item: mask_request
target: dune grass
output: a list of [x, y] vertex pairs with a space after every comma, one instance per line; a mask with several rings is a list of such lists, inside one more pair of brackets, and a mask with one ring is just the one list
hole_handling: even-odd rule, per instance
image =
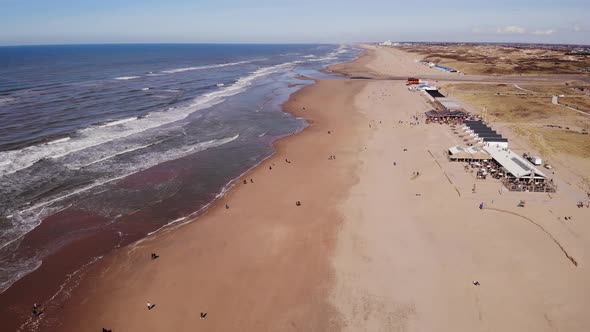
[[467, 74], [496, 74], [500, 75], [513, 74], [585, 74], [590, 67], [590, 58], [582, 55], [571, 54], [567, 48], [551, 47], [537, 48], [500, 45], [447, 44], [443, 45], [412, 44], [401, 46], [402, 50], [419, 55], [424, 60], [453, 68]]
[[507, 123], [514, 133], [527, 139], [530, 144], [544, 156], [550, 156], [559, 153], [564, 153], [583, 158], [590, 158], [590, 135], [583, 134], [590, 131], [590, 117], [572, 111], [562, 106], [551, 104], [551, 96], [555, 94], [566, 94], [560, 101], [581, 110], [590, 109], [590, 98], [583, 93], [566, 86], [519, 86], [532, 92], [523, 91], [511, 85], [499, 84], [452, 84], [444, 86], [440, 89], [460, 101], [481, 110], [486, 105], [488, 109], [488, 121]]

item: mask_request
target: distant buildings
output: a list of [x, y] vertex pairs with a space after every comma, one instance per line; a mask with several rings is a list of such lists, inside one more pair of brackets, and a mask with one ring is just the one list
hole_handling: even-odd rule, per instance
[[423, 64], [432, 68], [434, 68], [449, 72], [455, 73], [459, 73], [461, 72], [457, 70], [452, 68], [436, 64], [436, 63], [425, 61], [420, 61], [419, 63]]
[[385, 41], [378, 44], [381, 46], [399, 46], [400, 44], [401, 43], [393, 42], [390, 40]]

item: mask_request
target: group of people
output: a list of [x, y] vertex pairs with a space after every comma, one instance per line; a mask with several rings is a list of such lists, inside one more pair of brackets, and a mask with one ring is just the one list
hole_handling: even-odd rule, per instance
[[335, 160], [336, 158], [336, 156], [334, 155], [330, 155], [328, 159], [331, 160]]

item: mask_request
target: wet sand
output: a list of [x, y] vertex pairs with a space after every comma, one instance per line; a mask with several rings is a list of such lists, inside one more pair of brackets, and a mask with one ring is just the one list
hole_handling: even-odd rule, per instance
[[[366, 83], [359, 82], [322, 81], [293, 94], [284, 109], [297, 116], [306, 118], [311, 125], [300, 134], [280, 140], [275, 145], [277, 153], [243, 177], [248, 184], [237, 181], [236, 186], [195, 222], [124, 249], [119, 253], [96, 268], [63, 309], [65, 320], [62, 329], [68, 331], [90, 330], [104, 327], [122, 331], [173, 330], [177, 331], [212, 330], [319, 330], [337, 330], [341, 327], [335, 310], [328, 300], [333, 278], [330, 262], [341, 217], [336, 208], [356, 179], [355, 172], [358, 162], [358, 125], [367, 123], [352, 107], [354, 97]], [[157, 304], [152, 311], [146, 309], [147, 301]], [[198, 319], [200, 312], [208, 312], [206, 321]], [[154, 251], [161, 257], [152, 261], [149, 255]]]

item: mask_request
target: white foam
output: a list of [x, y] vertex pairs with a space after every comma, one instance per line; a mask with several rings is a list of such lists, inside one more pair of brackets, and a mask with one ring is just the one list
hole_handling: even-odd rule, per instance
[[135, 147], [124, 150], [111, 155], [106, 156], [88, 163], [81, 165], [68, 165], [68, 168], [73, 169], [78, 169], [90, 166], [91, 165], [107, 160], [111, 159], [118, 156], [131, 152], [146, 148], [152, 146], [161, 142], [162, 141], [157, 142], [145, 145]]
[[10, 270], [14, 271], [14, 274], [10, 278], [6, 280], [0, 281], [0, 294], [12, 286], [15, 282], [19, 280], [23, 277], [36, 270], [42, 265], [42, 261], [39, 259], [30, 259], [28, 260], [22, 261], [15, 264], [10, 264], [13, 266], [3, 266], [3, 272], [6, 273]]
[[47, 145], [51, 145], [65, 142], [69, 141], [72, 138], [68, 137], [63, 138], [52, 141], [48, 142]]
[[124, 77], [118, 77], [114, 79], [116, 80], [130, 80], [140, 78], [140, 76], [122, 76]]
[[147, 88], [142, 88], [141, 90], [143, 91], [147, 91], [151, 89], [149, 88], [145, 87]]
[[326, 56], [318, 58], [313, 58], [307, 61], [316, 62], [321, 62], [325, 61], [336, 60], [338, 56], [339, 55], [348, 52], [348, 47], [345, 45], [340, 45], [337, 49], [327, 54]]
[[128, 117], [130, 118], [126, 118], [109, 122], [106, 123], [98, 126], [99, 127], [108, 127], [118, 125], [132, 121], [139, 119], [136, 117]]
[[180, 73], [188, 71], [200, 70], [205, 69], [209, 69], [220, 68], [230, 66], [234, 66], [244, 64], [251, 63], [255, 61], [260, 61], [258, 60], [250, 60], [248, 61], [241, 61], [237, 62], [220, 64], [212, 65], [198, 66], [181, 68], [161, 71], [163, 72], [161, 73], [171, 74]]
[[219, 83], [215, 85], [218, 87], [222, 87], [226, 85], [223, 83]]
[[303, 62], [301, 61], [294, 61], [261, 68], [239, 79], [235, 83], [197, 97], [188, 105], [177, 107], [151, 113], [147, 116], [140, 118], [135, 117], [114, 121], [109, 123], [80, 130], [75, 137], [70, 140], [49, 145], [45, 144], [31, 146], [18, 150], [0, 151], [0, 160], [9, 160], [13, 162], [6, 164], [0, 164], [0, 177], [11, 174], [31, 166], [40, 160], [48, 158], [55, 159], [66, 156], [72, 153], [94, 147], [98, 145], [120, 139], [158, 127], [182, 120], [195, 112], [218, 104], [224, 101], [227, 97], [236, 95], [246, 90], [257, 79]]
[[[239, 137], [239, 133], [234, 136], [202, 142], [199, 142], [194, 144], [166, 151], [166, 153], [161, 154], [160, 159], [152, 159], [142, 165], [137, 165], [132, 172], [110, 178], [98, 180], [87, 186], [70, 191], [65, 194], [49, 200], [38, 203], [28, 208], [22, 210], [18, 213], [27, 213], [48, 206], [72, 196], [89, 190], [98, 186], [100, 186], [119, 180], [143, 170], [156, 165], [162, 162], [177, 159], [190, 153], [203, 151], [204, 150], [222, 145], [233, 141]], [[105, 160], [113, 157], [112, 155], [108, 158], [102, 158]]]
[[239, 138], [239, 133], [233, 136], [193, 143], [193, 144], [172, 149], [161, 152], [154, 152], [150, 154], [143, 155], [138, 161], [133, 162], [125, 168], [117, 170], [113, 170], [114, 175], [109, 178], [102, 178], [86, 186], [65, 192], [60, 196], [48, 200], [42, 201], [32, 206], [13, 213], [15, 219], [12, 223], [14, 227], [10, 228], [10, 234], [4, 234], [14, 237], [8, 241], [8, 237], [4, 237], [5, 242], [0, 244], [0, 250], [20, 240], [29, 232], [38, 226], [45, 217], [52, 214], [63, 210], [65, 206], [51, 206], [54, 204], [62, 201], [75, 195], [83, 193], [97, 187], [117, 181], [166, 161], [177, 159], [188, 155], [194, 153], [217, 147], [231, 142]]
[[4, 98], [0, 98], [0, 105], [7, 103], [13, 102], [16, 99], [12, 97], [2, 97]]

